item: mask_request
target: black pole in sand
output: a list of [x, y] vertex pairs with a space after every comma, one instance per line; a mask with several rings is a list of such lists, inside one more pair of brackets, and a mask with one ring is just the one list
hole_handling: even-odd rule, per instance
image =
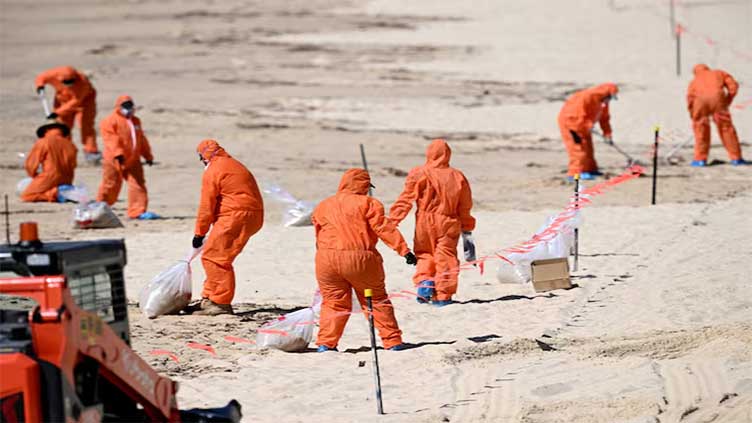
[[[367, 163], [364, 146], [363, 144], [360, 144], [360, 151], [364, 169], [370, 174]], [[369, 187], [369, 196], [372, 196], [372, 189], [373, 188]]]
[[380, 379], [380, 373], [378, 359], [375, 336], [372, 297], [372, 289], [366, 289], [364, 293], [367, 302], [367, 306], [369, 314], [368, 317], [370, 332], [371, 347], [373, 354], [373, 370], [377, 404], [377, 410], [379, 415], [384, 415], [383, 409], [381, 388]]
[[[579, 235], [579, 231], [577, 227], [574, 230], [574, 261], [573, 270], [577, 272], [578, 266], [578, 253]], [[575, 185], [574, 189], [575, 201], [575, 209], [578, 210], [579, 208], [579, 201], [580, 177], [579, 173], [574, 175], [574, 179]]]
[[653, 165], [652, 188], [652, 200], [651, 204], [654, 205], [656, 204], [657, 174], [658, 162], [658, 151], [659, 131], [659, 127], [655, 128], [654, 138]]

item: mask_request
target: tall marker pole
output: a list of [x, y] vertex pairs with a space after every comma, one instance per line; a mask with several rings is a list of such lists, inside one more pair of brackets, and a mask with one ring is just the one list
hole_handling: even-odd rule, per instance
[[[368, 166], [365, 153], [364, 145], [361, 142], [360, 146], [360, 150], [363, 166], [366, 171], [370, 173], [368, 169]], [[369, 187], [369, 196], [372, 196], [372, 189], [373, 188]]]
[[371, 347], [373, 354], [373, 367], [374, 381], [376, 393], [378, 415], [384, 415], [383, 409], [379, 365], [376, 345], [374, 325], [373, 307], [372, 298], [372, 289], [365, 289], [364, 296], [366, 297], [367, 305], [369, 313], [368, 318], [369, 323]]
[[652, 200], [651, 204], [654, 205], [656, 204], [657, 177], [658, 165], [658, 149], [659, 133], [660, 127], [656, 125], [654, 132], [654, 138], [653, 161], [653, 165], [652, 188]]
[[[573, 270], [577, 272], [578, 266], [578, 259], [579, 229], [576, 227], [574, 230], [574, 261]], [[574, 175], [575, 189], [574, 187], [575, 203], [575, 210], [579, 210], [579, 205], [580, 175], [579, 173]]]

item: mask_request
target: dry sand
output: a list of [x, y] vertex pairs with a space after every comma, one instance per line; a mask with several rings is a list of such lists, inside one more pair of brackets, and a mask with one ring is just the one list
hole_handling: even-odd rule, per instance
[[[12, 224], [37, 219], [45, 239], [125, 238], [128, 247], [127, 288], [131, 301], [149, 279], [188, 252], [202, 171], [193, 149], [202, 138], [215, 137], [263, 181], [274, 181], [302, 199], [316, 201], [334, 192], [343, 169], [360, 165], [358, 143], [365, 144], [379, 198], [388, 205], [399, 193], [405, 172], [422, 161], [427, 139], [445, 136], [454, 149], [453, 164], [464, 170], [473, 185], [479, 249], [485, 254], [527, 238], [567, 201], [571, 187], [562, 181], [566, 159], [554, 122], [563, 99], [574, 89], [611, 80], [623, 88], [612, 112], [617, 143], [646, 162], [654, 124], [663, 124], [664, 153], [691, 135], [683, 98], [691, 66], [698, 61], [725, 68], [743, 83], [737, 103], [750, 100], [752, 1], [680, 1], [676, 15], [692, 30], [685, 40], [683, 75], [677, 79], [665, 2], [650, 0], [497, 1], [293, 0], [282, 2], [240, 1], [1, 1], [0, 188], [11, 195], [23, 172], [16, 154], [29, 149], [42, 112], [32, 90], [36, 72], [68, 63], [93, 73], [101, 119], [121, 92], [133, 95], [159, 165], [146, 170], [152, 210], [167, 218], [156, 222], [125, 222], [124, 229], [81, 232], [70, 228], [71, 206], [20, 203], [12, 196]], [[598, 198], [586, 212], [581, 244], [581, 269], [574, 273], [575, 289], [536, 295], [529, 286], [498, 285], [490, 262], [485, 273], [463, 272], [456, 304], [438, 309], [395, 298], [396, 314], [412, 350], [381, 353], [386, 416], [376, 417], [365, 323], [359, 316], [352, 320], [336, 354], [288, 354], [225, 341], [225, 335], [254, 339], [256, 327], [272, 317], [308, 305], [314, 289], [312, 229], [281, 227], [281, 206], [270, 202], [266, 225], [237, 260], [236, 317], [166, 317], [148, 321], [131, 306], [133, 345], [154, 367], [181, 382], [180, 406], [219, 406], [236, 397], [243, 405], [247, 421], [303, 421], [740, 422], [752, 421], [751, 190], [752, 168], [731, 168], [715, 134], [710, 157], [719, 164], [702, 170], [690, 169], [691, 145], [678, 151], [679, 165], [662, 167], [657, 206], [649, 207], [650, 178], [629, 182]], [[391, 251], [383, 250], [389, 290], [411, 289], [411, 270]], [[597, 142], [596, 156], [607, 174], [622, 173], [625, 160], [609, 147]], [[733, 110], [743, 147], [751, 157], [752, 109]], [[76, 181], [96, 190], [101, 169], [81, 166]], [[213, 345], [217, 356], [185, 347], [191, 341]], [[156, 348], [174, 351], [180, 363], [148, 354]], [[199, 291], [203, 273], [195, 265], [194, 290]], [[124, 192], [114, 209], [124, 219]], [[712, 36], [716, 43], [712, 48], [700, 34]], [[403, 233], [412, 234], [412, 222], [404, 223]], [[544, 352], [537, 340], [554, 349]]]

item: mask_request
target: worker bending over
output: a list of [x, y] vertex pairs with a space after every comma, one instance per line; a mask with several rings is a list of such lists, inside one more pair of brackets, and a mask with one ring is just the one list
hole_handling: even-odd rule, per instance
[[84, 149], [86, 161], [97, 162], [101, 159], [101, 154], [98, 149], [96, 141], [95, 121], [96, 113], [96, 92], [86, 75], [70, 66], [53, 68], [39, 74], [34, 81], [39, 96], [44, 95], [45, 84], [55, 87], [55, 93], [53, 109], [48, 118], [58, 120], [69, 128], [73, 128], [74, 122], [79, 125], [81, 133], [81, 141]]
[[418, 261], [413, 281], [418, 288], [418, 302], [423, 303], [433, 300], [434, 305], [443, 306], [451, 303], [458, 285], [459, 261], [457, 255], [457, 244], [462, 233], [467, 245], [471, 244], [473, 249], [471, 232], [475, 227], [476, 222], [470, 213], [473, 204], [471, 190], [467, 179], [460, 170], [450, 167], [451, 149], [444, 140], [436, 139], [427, 147], [425, 164], [411, 170], [407, 176], [403, 191], [390, 210], [389, 218], [398, 225], [411, 211], [412, 204], [416, 203], [416, 222], [414, 242], [414, 248]]
[[97, 201], [103, 201], [112, 206], [117, 201], [124, 179], [127, 183], [128, 197], [127, 216], [132, 219], [148, 220], [160, 218], [155, 213], [147, 211], [148, 203], [148, 197], [141, 158], [143, 157], [150, 167], [153, 163], [153, 157], [148, 139], [144, 134], [140, 120], [134, 115], [135, 107], [133, 100], [128, 95], [121, 95], [116, 101], [114, 111], [100, 123], [101, 134], [105, 144], [104, 157], [102, 165], [102, 179], [97, 196]]
[[[206, 273], [200, 309], [192, 314], [207, 315], [232, 314], [233, 310], [231, 305], [235, 292], [235, 275], [232, 262], [242, 251], [249, 239], [261, 229], [263, 224], [264, 208], [262, 197], [254, 177], [244, 165], [230, 156], [215, 140], [207, 139], [198, 144], [197, 151], [205, 169], [202, 179], [201, 197], [196, 219], [195, 234], [192, 244], [195, 249], [203, 246], [202, 263]], [[208, 239], [203, 243], [208, 232]]]
[[591, 132], [596, 122], [600, 124], [605, 141], [609, 144], [613, 143], [610, 121], [609, 104], [610, 100], [615, 99], [619, 89], [614, 83], [606, 83], [597, 86], [579, 91], [568, 98], [559, 113], [558, 122], [562, 138], [569, 157], [568, 173], [570, 180], [578, 173], [583, 180], [591, 180], [602, 174], [599, 169], [595, 159]]
[[707, 165], [711, 138], [709, 117], [712, 117], [732, 165], [736, 166], [748, 164], [742, 157], [742, 153], [737, 133], [733, 124], [729, 108], [734, 98], [737, 94], [739, 85], [731, 75], [721, 70], [711, 70], [706, 64], [699, 64], [694, 67], [694, 78], [688, 87], [687, 94], [687, 106], [692, 122], [695, 139], [694, 159], [690, 164], [695, 167], [703, 167]]
[[39, 127], [36, 132], [38, 139], [27, 156], [25, 163], [26, 172], [33, 180], [21, 194], [21, 200], [27, 202], [65, 202], [65, 198], [60, 193], [71, 188], [77, 163], [76, 158], [77, 150], [69, 136], [69, 128], [60, 122], [53, 122]]
[[362, 169], [348, 169], [343, 176], [336, 194], [322, 201], [315, 209], [312, 215], [312, 222], [315, 228], [317, 249], [315, 262], [317, 281], [323, 298], [317, 343], [319, 352], [335, 350], [347, 323], [352, 305], [353, 289], [361, 306], [366, 307], [364, 292], [367, 288], [372, 290], [373, 312], [374, 320], [385, 349], [400, 350], [404, 348], [399, 327], [395, 317], [393, 307], [386, 293], [383, 259], [375, 247], [379, 238], [413, 266], [417, 260], [410, 251], [403, 237], [393, 224], [385, 217], [383, 205], [377, 200], [367, 195], [371, 185], [369, 173]]

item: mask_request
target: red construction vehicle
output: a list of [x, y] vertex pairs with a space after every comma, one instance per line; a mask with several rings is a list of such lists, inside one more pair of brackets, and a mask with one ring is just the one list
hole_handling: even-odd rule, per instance
[[41, 243], [35, 223], [22, 223], [19, 244], [0, 246], [0, 421], [9, 423], [20, 422], [237, 422], [241, 419], [240, 404], [233, 400], [224, 408], [179, 410], [176, 401], [177, 383], [157, 373], [131, 349], [123, 270], [126, 263], [125, 243], [121, 240]]

